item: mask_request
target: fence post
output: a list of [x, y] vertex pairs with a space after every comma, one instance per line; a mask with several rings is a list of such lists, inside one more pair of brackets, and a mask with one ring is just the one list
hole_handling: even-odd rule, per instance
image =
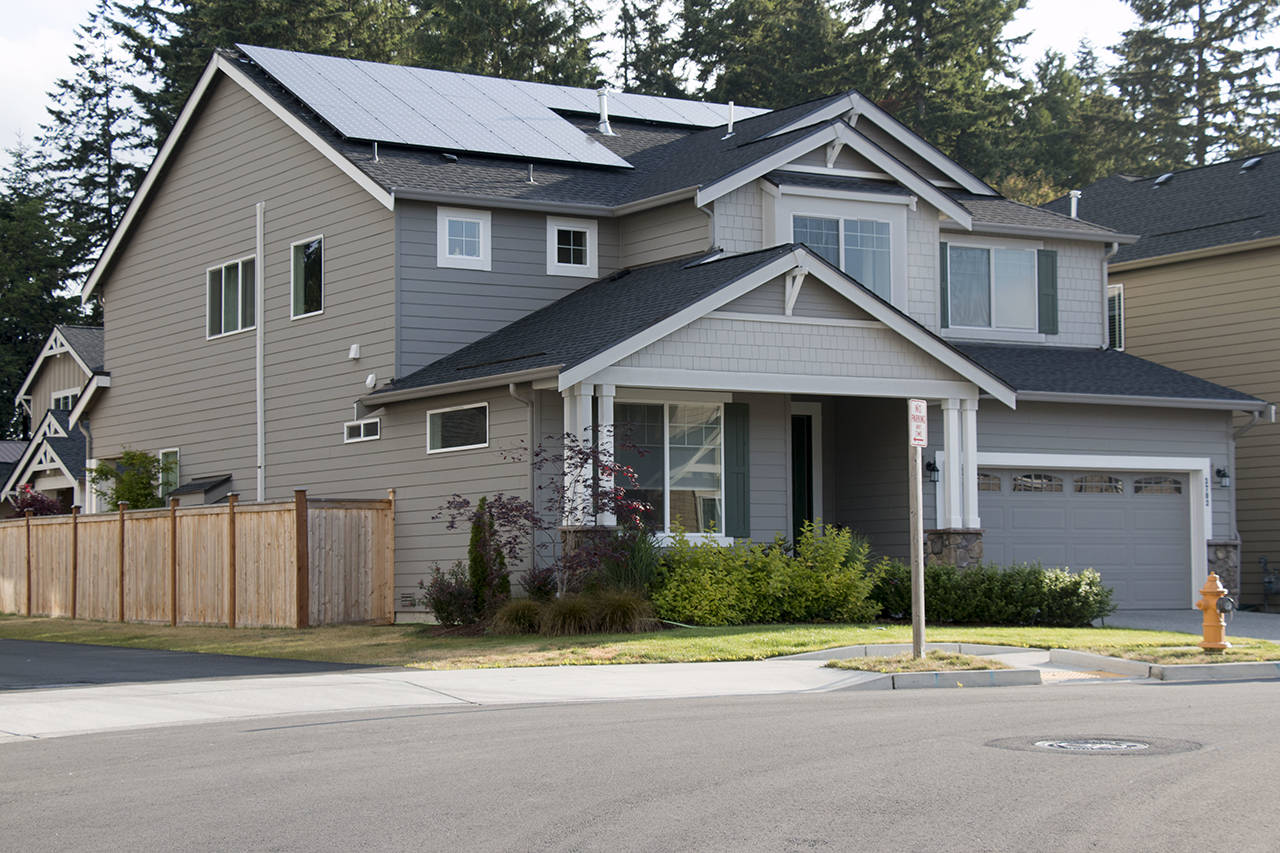
[[387, 623], [395, 623], [395, 581], [396, 495], [395, 488], [388, 489], [389, 510], [388, 537], [385, 555], [386, 564], [384, 568], [385, 574], [383, 578], [386, 590], [384, 604]]
[[307, 492], [303, 489], [294, 490], [294, 497], [296, 572], [296, 627], [304, 628], [309, 626], [310, 589], [310, 578]]
[[227, 589], [228, 627], [236, 628], [236, 608], [237, 604], [236, 585], [236, 534], [235, 509], [238, 499], [238, 493], [229, 493], [228, 498], [228, 566]]
[[31, 520], [33, 516], [33, 511], [29, 509], [24, 511], [25, 521], [25, 553], [26, 571], [25, 594], [25, 615], [30, 617], [32, 609], [32, 560], [31, 537]]
[[169, 547], [170, 563], [169, 567], [170, 579], [170, 626], [176, 626], [178, 622], [177, 555], [177, 509], [179, 505], [179, 498], [171, 497], [169, 501], [169, 515], [170, 519], [169, 532]]
[[125, 513], [128, 507], [128, 502], [118, 502], [118, 621], [125, 622]]
[[78, 572], [78, 518], [81, 508], [77, 505], [71, 508], [71, 562], [70, 593], [70, 616], [73, 620], [77, 618]]

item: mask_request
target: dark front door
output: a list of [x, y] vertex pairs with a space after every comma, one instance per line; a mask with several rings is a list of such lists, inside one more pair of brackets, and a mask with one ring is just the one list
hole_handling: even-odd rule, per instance
[[803, 523], [807, 520], [812, 521], [814, 513], [813, 484], [813, 417], [809, 415], [792, 415], [791, 424], [792, 439], [791, 446], [793, 541], [799, 538]]

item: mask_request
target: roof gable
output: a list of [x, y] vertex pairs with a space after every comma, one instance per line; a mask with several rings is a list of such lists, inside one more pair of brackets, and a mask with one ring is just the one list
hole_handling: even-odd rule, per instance
[[34, 383], [45, 361], [53, 356], [68, 354], [84, 372], [86, 379], [103, 370], [104, 354], [104, 337], [102, 327], [59, 325], [53, 329], [15, 396], [19, 403]]

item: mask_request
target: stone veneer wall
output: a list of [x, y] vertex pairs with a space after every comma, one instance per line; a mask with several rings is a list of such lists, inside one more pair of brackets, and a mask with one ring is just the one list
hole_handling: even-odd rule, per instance
[[1208, 572], [1217, 574], [1223, 586], [1227, 588], [1231, 596], [1239, 598], [1240, 591], [1241, 543], [1237, 540], [1211, 540], [1207, 543], [1208, 555]]
[[925, 555], [926, 565], [948, 565], [964, 568], [974, 567], [982, 563], [983, 555], [982, 530], [964, 529], [938, 529], [926, 531], [926, 544]]

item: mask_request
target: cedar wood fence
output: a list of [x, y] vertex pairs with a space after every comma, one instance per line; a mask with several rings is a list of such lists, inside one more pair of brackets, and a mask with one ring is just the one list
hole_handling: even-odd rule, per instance
[[394, 489], [379, 500], [310, 500], [302, 489], [292, 499], [240, 505], [233, 494], [225, 505], [179, 508], [176, 498], [164, 509], [128, 510], [124, 503], [113, 513], [33, 517], [0, 522], [0, 612], [128, 622], [269, 627], [290, 627], [357, 622], [390, 623], [394, 617]]

